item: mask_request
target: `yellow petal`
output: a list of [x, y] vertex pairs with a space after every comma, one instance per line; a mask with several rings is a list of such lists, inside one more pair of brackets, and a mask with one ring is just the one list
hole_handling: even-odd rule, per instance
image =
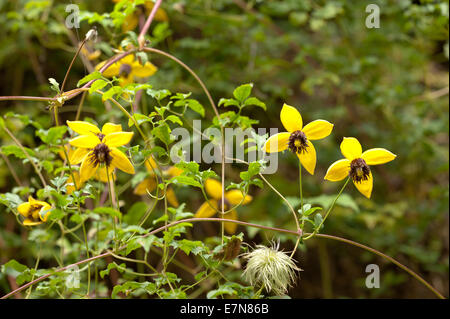
[[92, 150], [91, 152], [90, 152], [86, 155], [81, 164], [80, 169], [80, 179], [82, 183], [83, 183], [88, 180], [94, 175], [98, 168], [98, 165], [95, 165], [93, 161], [92, 162], [91, 157], [93, 154]]
[[271, 136], [265, 143], [266, 144], [262, 147], [267, 153], [278, 152], [286, 150], [288, 147], [288, 143], [291, 133], [286, 132], [282, 132]]
[[33, 226], [38, 225], [44, 223], [41, 221], [33, 221], [30, 219], [26, 219], [23, 221], [23, 225], [26, 226]]
[[169, 176], [174, 177], [181, 175], [183, 172], [183, 170], [174, 166], [170, 166], [166, 171], [166, 172]]
[[325, 120], [316, 120], [312, 122], [311, 122], [304, 127], [302, 131], [305, 133], [306, 137], [310, 140], [315, 140], [322, 139], [330, 135], [334, 125], [331, 123]]
[[98, 137], [94, 135], [81, 135], [69, 141], [70, 144], [75, 147], [84, 148], [93, 148], [97, 145], [101, 143]]
[[356, 187], [365, 197], [370, 198], [371, 196], [373, 185], [373, 180], [372, 173], [370, 172], [367, 180], [363, 180], [359, 182], [353, 181], [353, 182]]
[[101, 132], [100, 131], [97, 126], [94, 125], [88, 122], [82, 121], [67, 121], [67, 124], [72, 130], [81, 135], [97, 134]]
[[[120, 69], [120, 64], [116, 62], [111, 65], [105, 70], [102, 72], [103, 76], [107, 77], [111, 77], [119, 75]], [[105, 65], [107, 61], [103, 61], [96, 65], [95, 69], [98, 70], [99, 70]]]
[[[234, 234], [236, 231], [238, 224], [236, 223], [229, 222], [225, 222], [224, 225], [225, 231], [229, 234]], [[238, 216], [236, 211], [234, 210], [233, 210], [228, 213], [224, 214], [224, 217], [225, 219], [238, 220]]]
[[155, 174], [155, 170], [157, 169], [157, 164], [153, 158], [151, 157], [150, 157], [145, 161], [145, 165], [147, 169], [150, 174]]
[[142, 78], [151, 76], [156, 73], [157, 69], [157, 67], [152, 64], [153, 63], [147, 62], [143, 65], [142, 65], [137, 61], [135, 61], [132, 65], [132, 72], [133, 76], [134, 76]]
[[105, 136], [103, 140], [103, 143], [110, 147], [115, 147], [122, 146], [129, 143], [132, 138], [134, 134], [133, 132], [114, 132], [116, 133], [111, 133]]
[[378, 165], [386, 163], [391, 161], [395, 159], [396, 155], [387, 150], [383, 148], [374, 148], [366, 151], [361, 155], [361, 158], [369, 165]]
[[27, 217], [28, 217], [30, 212], [31, 206], [29, 202], [24, 202], [17, 207], [18, 211], [22, 216]]
[[84, 158], [89, 152], [89, 150], [85, 148], [78, 148], [74, 151], [73, 151], [70, 157], [70, 164], [76, 165], [77, 164], [81, 163]]
[[[70, 174], [68, 179], [66, 183], [66, 188], [67, 194], [72, 194], [74, 190], [78, 190], [82, 187], [84, 183], [81, 180], [79, 172], [73, 171], [72, 174]], [[75, 182], [74, 183], [73, 177], [75, 178]]]
[[280, 114], [280, 118], [283, 125], [287, 131], [291, 133], [298, 130], [301, 130], [303, 126], [302, 118], [298, 110], [295, 108], [286, 104], [284, 104]]
[[208, 195], [213, 198], [218, 200], [222, 198], [222, 183], [214, 179], [207, 179], [205, 182], [205, 188]]
[[102, 134], [105, 135], [112, 133], [119, 132], [123, 131], [122, 130], [122, 126], [119, 124], [108, 123], [110, 122], [106, 123], [105, 123], [102, 128]]
[[242, 205], [248, 204], [248, 203], [252, 201], [252, 196], [248, 195], [245, 196], [245, 200], [241, 190], [235, 189], [236, 190], [232, 190], [225, 193], [225, 197], [228, 202], [233, 205], [237, 205], [241, 203], [242, 200]]
[[[167, 14], [164, 9], [160, 8], [158, 8], [154, 18], [157, 21], [167, 21], [169, 20]], [[149, 15], [154, 5], [155, 4], [151, 1], [146, 1], [145, 4], [145, 6], [147, 10], [146, 14]]]
[[347, 159], [342, 159], [333, 163], [328, 169], [324, 178], [325, 180], [334, 181], [339, 181], [343, 179], [347, 176], [349, 175], [350, 165], [351, 162]]
[[114, 169], [112, 167], [107, 170], [106, 167], [99, 167], [96, 172], [94, 178], [104, 183], [108, 183], [108, 180], [107, 171], [109, 171], [110, 177], [110, 181], [114, 181], [115, 179]]
[[171, 187], [168, 187], [166, 192], [166, 196], [169, 203], [171, 205], [176, 208], [177, 206], [178, 208], [179, 204], [176, 195], [174, 191]]
[[[124, 87], [134, 82], [134, 79], [131, 72], [129, 75], [125, 77], [126, 76], [121, 76], [119, 79], [119, 85], [122, 87]], [[123, 94], [124, 98], [128, 98], [128, 93], [125, 93]]]
[[344, 137], [340, 147], [342, 153], [347, 159], [351, 161], [357, 158], [360, 158], [362, 154], [362, 148], [359, 142], [356, 138], [352, 137]]
[[205, 218], [213, 216], [216, 212], [218, 206], [216, 201], [210, 201], [209, 204], [206, 202], [201, 205], [195, 214], [194, 217], [199, 218]]
[[157, 186], [155, 178], [151, 177], [145, 179], [137, 185], [137, 186], [134, 191], [135, 194], [140, 195], [146, 195], [148, 190], [148, 192], [153, 192], [153, 191], [156, 187]]
[[133, 166], [130, 161], [125, 154], [121, 152], [121, 151], [114, 147], [113, 147], [109, 149], [111, 150], [110, 154], [112, 157], [111, 166], [119, 169], [129, 174], [135, 174], [135, 171]]
[[48, 203], [47, 205], [44, 205], [39, 212], [39, 218], [44, 222], [46, 222], [51, 213], [51, 207]]
[[126, 17], [122, 25], [122, 28], [123, 32], [126, 32], [134, 30], [138, 24], [138, 17], [135, 15], [137, 14], [132, 13]]
[[296, 153], [299, 158], [301, 163], [310, 174], [313, 175], [314, 173], [315, 168], [316, 164], [316, 151], [312, 143], [308, 140], [307, 143], [308, 143], [308, 147], [307, 147], [305, 152], [300, 153]]

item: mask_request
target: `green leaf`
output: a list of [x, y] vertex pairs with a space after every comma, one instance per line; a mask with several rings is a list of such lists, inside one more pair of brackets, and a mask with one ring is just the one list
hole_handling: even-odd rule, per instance
[[183, 126], [183, 123], [179, 117], [175, 115], [169, 115], [167, 118], [166, 116], [166, 120], [173, 122], [171, 123], [176, 123], [180, 125], [181, 126]]
[[202, 252], [206, 251], [206, 249], [202, 241], [193, 241], [185, 239], [183, 239], [178, 241], [174, 241], [170, 244], [175, 248], [178, 248], [185, 252], [188, 256], [191, 252], [195, 255], [196, 255]]
[[239, 107], [240, 105], [238, 101], [234, 99], [230, 99], [222, 98], [219, 101], [218, 106], [224, 105], [225, 107], [230, 106], [237, 106]]
[[54, 91], [59, 94], [60, 93], [60, 89], [59, 84], [54, 78], [50, 78], [48, 79], [50, 83], [50, 88]]
[[199, 182], [192, 177], [188, 176], [181, 175], [179, 176], [174, 177], [167, 183], [178, 184], [182, 184], [197, 187], [201, 188], [202, 186]]
[[121, 263], [119, 266], [116, 262], [112, 262], [108, 264], [107, 269], [100, 271], [100, 276], [102, 279], [106, 276], [104, 275], [109, 275], [109, 274], [112, 269], [116, 269], [121, 273], [123, 273], [126, 268], [126, 264], [125, 263]]
[[122, 217], [122, 213], [112, 208], [108, 207], [98, 207], [94, 209], [93, 212], [101, 215], [104, 214], [110, 215], [112, 217], [118, 217], [119, 219]]
[[67, 126], [57, 126], [55, 127], [51, 127], [50, 129], [46, 130], [41, 129], [36, 132], [36, 134], [44, 143], [52, 145], [56, 144], [60, 144], [61, 140], [66, 132], [67, 132]]
[[172, 138], [173, 138], [170, 134], [171, 130], [169, 126], [165, 123], [161, 125], [156, 127], [151, 131], [153, 135], [163, 142], [164, 144], [168, 145], [172, 142]]
[[79, 80], [77, 84], [77, 87], [86, 83], [92, 80], [99, 79], [105, 79], [102, 74], [98, 71], [95, 71], [91, 73]]
[[253, 87], [253, 83], [248, 83], [250, 84], [244, 84], [236, 88], [233, 92], [233, 96], [242, 104], [250, 95]]
[[264, 102], [261, 101], [255, 97], [250, 97], [244, 102], [244, 106], [254, 105], [263, 108], [265, 110], [266, 110], [266, 106]]
[[91, 94], [96, 91], [99, 90], [100, 90], [110, 83], [104, 80], [99, 79], [99, 80], [96, 81], [92, 83], [91, 87], [89, 89], [89, 94]]
[[[5, 145], [7, 146], [2, 146], [1, 149], [2, 153], [8, 156], [10, 155], [14, 155], [16, 157], [20, 159], [26, 159], [27, 157], [25, 153], [19, 146], [15, 145]], [[24, 147], [23, 147], [28, 154], [28, 155], [33, 156], [35, 155], [34, 151], [28, 148]]]

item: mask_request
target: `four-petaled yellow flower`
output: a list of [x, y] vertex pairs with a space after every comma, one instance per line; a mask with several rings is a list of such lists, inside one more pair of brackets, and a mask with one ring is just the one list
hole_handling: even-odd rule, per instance
[[311, 140], [317, 140], [322, 139], [330, 135], [334, 125], [324, 120], [316, 120], [303, 127], [303, 121], [301, 115], [295, 107], [284, 104], [280, 114], [281, 121], [284, 127], [289, 132], [284, 132], [273, 135], [267, 140], [263, 148], [268, 153], [284, 151], [288, 148], [299, 157], [301, 163], [312, 176], [314, 173], [316, 162], [316, 152]]
[[[137, 10], [126, 17], [122, 26], [123, 32], [134, 30], [139, 23], [140, 17], [144, 17], [142, 22], [145, 22], [146, 17], [149, 15], [154, 6], [154, 2], [150, 0], [146, 0], [143, 5], [137, 5]], [[167, 21], [169, 20], [166, 12], [162, 8], [158, 8], [155, 15], [154, 20], [159, 21]], [[113, 0], [113, 2], [118, 2], [121, 0]], [[135, 0], [129, 0], [131, 2]]]
[[349, 175], [358, 190], [366, 197], [370, 198], [373, 186], [373, 177], [369, 165], [380, 165], [391, 161], [395, 159], [396, 155], [383, 148], [375, 148], [367, 150], [363, 153], [362, 148], [358, 140], [352, 137], [344, 137], [344, 138], [340, 146], [341, 151], [345, 158], [334, 162], [328, 169], [324, 179], [331, 181], [340, 181]]
[[41, 224], [44, 222], [46, 222], [51, 212], [51, 205], [46, 202], [42, 201], [36, 200], [31, 196], [29, 196], [28, 201], [23, 203], [18, 206], [18, 211], [24, 218], [23, 225], [28, 226], [33, 226]]
[[[205, 182], [206, 193], [213, 198], [208, 201], [202, 204], [197, 211], [194, 217], [200, 218], [209, 217], [213, 216], [217, 211], [217, 210], [221, 211], [222, 199], [222, 185], [219, 181], [212, 179], [207, 179]], [[243, 205], [247, 204], [252, 201], [252, 196], [248, 195], [244, 197], [243, 193], [239, 190], [236, 189], [225, 192], [224, 205], [224, 211], [232, 209], [232, 206], [241, 204]], [[236, 230], [238, 224], [230, 222], [225, 222], [224, 224], [226, 232], [232, 235]], [[237, 213], [234, 209], [229, 212], [222, 216], [227, 219], [237, 220]]]
[[[154, 160], [150, 157], [145, 161], [145, 165], [149, 173], [149, 177], [145, 178], [143, 181], [138, 184], [134, 191], [135, 194], [140, 195], [146, 195], [147, 191], [152, 192], [157, 186], [160, 179], [155, 172], [155, 169], [157, 166]], [[179, 204], [175, 193], [171, 187], [167, 187], [166, 195], [168, 202], [173, 206], [178, 208]], [[175, 177], [180, 175], [184, 171], [174, 166], [170, 166], [170, 167], [162, 172], [165, 176], [166, 175], [170, 177]]]
[[117, 148], [129, 143], [134, 133], [132, 132], [122, 132], [122, 126], [106, 122], [101, 131], [94, 125], [90, 123], [82, 121], [66, 121], [69, 127], [80, 135], [69, 141], [70, 145], [77, 147], [72, 157], [73, 164], [81, 163], [80, 170], [80, 178], [82, 183], [96, 174], [97, 169], [105, 167], [112, 173], [115, 167], [129, 174], [135, 174], [134, 168], [126, 155]]
[[[136, 76], [138, 78], [143, 78], [151, 76], [157, 71], [157, 67], [148, 61], [143, 65], [137, 60], [133, 54], [130, 54], [109, 66], [103, 73], [104, 77], [108, 77], [119, 76], [119, 84], [123, 87], [129, 84], [134, 82]], [[98, 70], [108, 61], [103, 61], [96, 66], [96, 70]]]

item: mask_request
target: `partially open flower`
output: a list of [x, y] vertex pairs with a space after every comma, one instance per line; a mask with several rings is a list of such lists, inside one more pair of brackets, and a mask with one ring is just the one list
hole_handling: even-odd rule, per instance
[[24, 218], [23, 225], [28, 226], [33, 226], [41, 224], [44, 222], [46, 222], [51, 212], [51, 205], [46, 202], [42, 201], [36, 200], [30, 195], [27, 202], [23, 203], [18, 206], [18, 211]]
[[250, 252], [243, 254], [243, 257], [248, 260], [246, 267], [242, 275], [244, 276], [245, 280], [249, 281], [252, 286], [263, 286], [267, 292], [273, 291], [277, 295], [284, 295], [289, 287], [297, 280], [296, 271], [301, 271], [301, 269], [296, 266], [294, 260], [282, 251], [279, 251], [279, 245], [273, 244], [272, 248], [261, 245], [256, 245], [257, 248]]

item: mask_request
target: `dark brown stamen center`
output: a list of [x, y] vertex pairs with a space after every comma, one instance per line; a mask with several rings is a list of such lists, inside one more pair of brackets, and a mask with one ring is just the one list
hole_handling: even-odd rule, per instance
[[[229, 201], [225, 198], [224, 201], [224, 211], [226, 211], [230, 209], [231, 207], [231, 205]], [[218, 206], [220, 211], [222, 210], [222, 199], [220, 199], [216, 202], [218, 202]]]
[[307, 151], [308, 145], [308, 141], [305, 134], [301, 131], [297, 130], [299, 131], [295, 131], [290, 135], [288, 145], [290, 150], [295, 153], [298, 154], [306, 153]]
[[358, 182], [368, 180], [370, 173], [370, 168], [362, 158], [357, 158], [352, 161], [350, 165], [350, 170], [349, 174], [353, 181]]
[[100, 140], [101, 142], [105, 136], [105, 135], [101, 133], [98, 133], [96, 134], [97, 136]]
[[110, 154], [111, 151], [106, 144], [102, 143], [98, 144], [97, 144], [93, 150], [93, 154], [91, 157], [91, 162], [96, 166], [102, 164], [106, 164], [104, 165], [109, 166], [112, 160], [112, 156]]
[[128, 64], [121, 64], [119, 71], [119, 76], [122, 77], [128, 77], [132, 70], [131, 66]]

